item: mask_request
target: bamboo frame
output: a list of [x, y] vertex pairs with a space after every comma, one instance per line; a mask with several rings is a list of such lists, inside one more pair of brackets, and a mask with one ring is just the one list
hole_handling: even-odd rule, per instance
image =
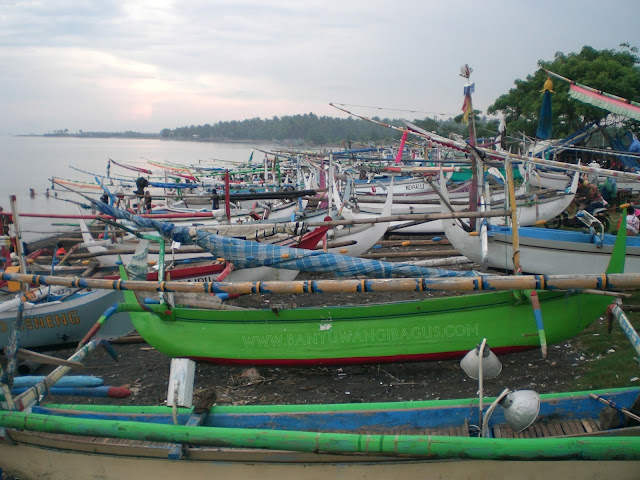
[[640, 273], [543, 275], [528, 275], [506, 276], [492, 275], [468, 277], [438, 278], [396, 278], [374, 279], [324, 280], [245, 282], [228, 283], [222, 282], [188, 282], [168, 281], [160, 282], [95, 279], [76, 277], [19, 274], [0, 272], [0, 279], [4, 280], [45, 285], [59, 285], [76, 288], [85, 288], [158, 292], [265, 294], [343, 293], [397, 292], [422, 291], [500, 291], [517, 289], [526, 290], [570, 290], [575, 289], [612, 290], [640, 289]]

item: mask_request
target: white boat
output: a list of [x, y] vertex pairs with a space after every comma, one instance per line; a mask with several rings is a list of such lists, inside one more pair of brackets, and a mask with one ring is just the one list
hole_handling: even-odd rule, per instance
[[558, 172], [553, 172], [536, 169], [532, 169], [529, 174], [527, 180], [529, 184], [538, 188], [557, 190], [562, 190], [566, 188], [572, 180], [571, 176], [566, 173]]
[[[519, 262], [523, 272], [539, 274], [591, 274], [600, 273], [606, 270], [617, 237], [610, 234], [604, 234], [602, 230], [591, 229], [587, 232], [533, 227], [519, 227], [518, 232], [518, 242]], [[491, 225], [487, 230], [486, 247], [486, 266], [496, 269], [514, 271], [512, 227]], [[454, 219], [446, 219], [442, 221], [445, 234], [453, 246], [462, 254], [474, 262], [480, 264], [484, 264], [482, 238], [475, 232], [469, 233]], [[627, 237], [626, 273], [640, 273], [640, 237]], [[442, 207], [445, 212], [447, 208], [443, 201]]]
[[[535, 193], [529, 196], [521, 197], [517, 204], [518, 217], [520, 225], [525, 226], [535, 225], [542, 221], [549, 220], [560, 214], [570, 205], [574, 198], [578, 187], [579, 173], [576, 172], [570, 187], [566, 191], [540, 198]], [[444, 226], [441, 220], [435, 220], [424, 222], [413, 222], [401, 221], [391, 222], [390, 227], [395, 233], [440, 233], [444, 231]], [[394, 205], [392, 215], [396, 214], [441, 213], [441, 205], [419, 204], [413, 205], [409, 204]], [[357, 211], [349, 208], [344, 208], [342, 213], [345, 218], [350, 219], [371, 218], [380, 215], [380, 209], [370, 205], [369, 209], [361, 208]], [[345, 204], [337, 192], [337, 188], [333, 187], [334, 197], [337, 204]], [[493, 222], [497, 225], [505, 225], [506, 218], [494, 217]], [[455, 210], [460, 211], [464, 210], [464, 205], [453, 205]], [[493, 209], [504, 208], [497, 202], [492, 204]]]
[[[24, 302], [21, 325], [19, 333], [19, 346], [27, 348], [48, 346], [79, 342], [106, 310], [117, 302], [123, 300], [122, 292], [103, 290], [86, 291], [82, 289], [52, 288], [52, 293], [48, 295], [48, 287], [42, 287], [36, 291], [42, 291], [41, 301]], [[18, 307], [13, 300], [7, 300], [0, 307], [9, 306], [0, 313], [0, 345], [5, 347], [9, 344], [12, 331], [16, 321]], [[102, 338], [110, 340], [126, 335], [135, 330], [127, 313], [118, 313], [113, 316], [113, 323], [109, 323], [101, 333]]]
[[[375, 223], [341, 227], [336, 227], [328, 232], [327, 241], [328, 247], [326, 251], [330, 253], [354, 257], [358, 257], [373, 247], [385, 234], [389, 226], [389, 222], [379, 222]], [[289, 281], [296, 278], [300, 271], [263, 266], [254, 268], [234, 270], [228, 277], [229, 281], [238, 281], [275, 280]], [[393, 195], [390, 190], [382, 212], [383, 217], [390, 215], [393, 201]], [[332, 242], [337, 246], [331, 246]]]

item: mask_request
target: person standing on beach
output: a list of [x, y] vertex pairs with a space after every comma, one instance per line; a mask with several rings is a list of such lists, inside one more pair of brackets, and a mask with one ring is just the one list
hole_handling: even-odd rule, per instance
[[145, 213], [150, 213], [152, 208], [152, 198], [148, 189], [145, 193], [144, 198], [144, 205]]
[[61, 242], [57, 242], [55, 256], [56, 258], [63, 257], [67, 253]]

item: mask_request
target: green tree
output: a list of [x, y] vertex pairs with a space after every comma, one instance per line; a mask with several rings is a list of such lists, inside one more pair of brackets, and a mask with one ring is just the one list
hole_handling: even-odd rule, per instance
[[[552, 61], [539, 60], [538, 65], [540, 69], [523, 80], [519, 79], [515, 80], [515, 87], [497, 99], [488, 109], [489, 114], [504, 112], [509, 132], [523, 132], [527, 135], [534, 136], [537, 128], [542, 100], [542, 88], [547, 77], [546, 69], [581, 84], [634, 101], [640, 101], [640, 60], [637, 55], [637, 48], [623, 43], [618, 50], [597, 50], [589, 46], [584, 46], [580, 52], [567, 54], [560, 52], [556, 53]], [[552, 95], [553, 125], [553, 136], [557, 138], [566, 136], [582, 127], [585, 123], [602, 119], [607, 115], [608, 111], [573, 100], [568, 96], [569, 84], [561, 80], [552, 78], [554, 86]]]

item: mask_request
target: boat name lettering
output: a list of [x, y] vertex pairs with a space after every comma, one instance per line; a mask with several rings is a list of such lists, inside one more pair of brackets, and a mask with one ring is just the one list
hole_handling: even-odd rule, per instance
[[[72, 311], [51, 315], [31, 317], [26, 317], [23, 322], [22, 330], [32, 330], [44, 328], [55, 328], [70, 325], [80, 324], [80, 319], [77, 310], [72, 310]], [[3, 326], [4, 322], [0, 322], [0, 331], [4, 331], [2, 328], [6, 329], [6, 326]]]
[[423, 183], [418, 183], [414, 184], [409, 184], [405, 186], [405, 190], [409, 191], [414, 190], [424, 190], [425, 188], [425, 184]]
[[479, 324], [451, 324], [449, 325], [441, 325], [406, 328], [382, 328], [332, 331], [333, 330], [323, 330], [318, 332], [294, 334], [289, 333], [277, 334], [242, 336], [243, 346], [248, 349], [257, 348], [290, 347], [303, 347], [317, 345], [344, 344], [371, 344], [456, 337], [470, 337], [477, 338], [479, 334]]
[[190, 279], [189, 281], [194, 282], [212, 282], [215, 280], [210, 276], [200, 276], [202, 277], [198, 277]]

